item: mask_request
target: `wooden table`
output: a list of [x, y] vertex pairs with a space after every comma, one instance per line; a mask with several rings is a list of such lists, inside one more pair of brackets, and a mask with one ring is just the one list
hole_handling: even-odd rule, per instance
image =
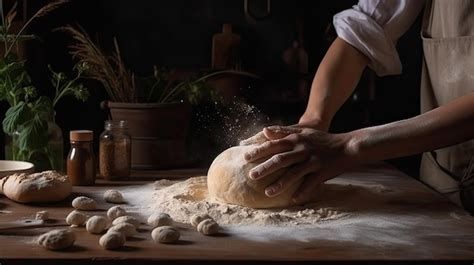
[[[139, 237], [126, 243], [124, 248], [114, 251], [107, 251], [100, 248], [98, 241], [99, 236], [88, 234], [84, 228], [75, 228], [78, 236], [74, 247], [64, 251], [48, 251], [31, 243], [37, 235], [51, 228], [23, 230], [21, 235], [0, 235], [0, 264], [99, 264], [114, 261], [114, 264], [145, 264], [182, 263], [199, 263], [203, 261], [219, 264], [250, 262], [257, 264], [269, 263], [276, 261], [292, 263], [317, 261], [321, 262], [346, 261], [351, 264], [362, 262], [382, 260], [396, 262], [402, 261], [425, 262], [454, 261], [473, 265], [474, 257], [474, 219], [461, 209], [415, 180], [394, 169], [379, 164], [340, 177], [339, 181], [370, 181], [400, 191], [400, 196], [390, 202], [388, 206], [380, 211], [394, 217], [405, 213], [414, 214], [423, 221], [400, 229], [400, 236], [408, 231], [413, 234], [414, 241], [409, 243], [383, 244], [375, 241], [373, 245], [362, 244], [357, 235], [363, 236], [364, 229], [378, 230], [369, 224], [359, 227], [355, 224], [352, 229], [361, 233], [355, 233], [352, 239], [338, 240], [323, 238], [307, 242], [287, 240], [264, 241], [249, 239], [225, 233], [216, 237], [209, 237], [198, 234], [193, 228], [185, 224], [180, 225], [183, 240], [174, 245], [156, 244], [151, 241], [149, 231], [141, 233]], [[203, 174], [205, 170], [164, 171], [144, 174], [134, 173], [143, 177], [129, 181], [115, 182], [99, 181], [94, 187], [74, 187], [74, 196], [65, 202], [52, 205], [23, 205], [12, 202], [4, 197], [0, 197], [0, 222], [10, 221], [25, 218], [33, 218], [37, 211], [48, 210], [54, 219], [64, 218], [71, 211], [70, 202], [77, 194], [84, 194], [98, 199], [104, 190], [113, 187], [128, 187], [134, 185], [142, 185], [150, 182], [152, 176], [176, 178]], [[354, 201], [358, 198], [348, 198]]]

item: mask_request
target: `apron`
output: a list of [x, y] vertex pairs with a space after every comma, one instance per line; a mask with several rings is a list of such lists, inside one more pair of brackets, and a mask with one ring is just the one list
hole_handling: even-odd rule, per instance
[[[424, 56], [421, 81], [421, 113], [426, 112], [474, 91], [474, 0], [433, 0], [427, 2], [422, 27], [422, 33]], [[463, 143], [429, 152], [423, 154], [420, 169], [420, 178], [424, 183], [445, 195], [452, 201], [474, 214], [474, 139]]]

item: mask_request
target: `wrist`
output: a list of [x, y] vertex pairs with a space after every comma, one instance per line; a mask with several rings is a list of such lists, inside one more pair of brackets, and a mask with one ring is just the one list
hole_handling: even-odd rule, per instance
[[302, 115], [297, 124], [303, 127], [307, 127], [327, 132], [329, 130], [330, 122], [326, 122], [322, 119], [320, 117], [304, 114]]
[[368, 162], [370, 160], [368, 156], [368, 143], [367, 139], [369, 138], [368, 134], [368, 130], [364, 129], [361, 129], [349, 132], [343, 134], [345, 141], [345, 152], [350, 159], [356, 163]]

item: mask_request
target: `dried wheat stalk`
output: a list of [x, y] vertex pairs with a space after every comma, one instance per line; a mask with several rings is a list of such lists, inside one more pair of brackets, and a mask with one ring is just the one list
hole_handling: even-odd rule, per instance
[[114, 43], [115, 51], [111, 56], [107, 56], [101, 49], [101, 48], [92, 41], [87, 33], [80, 27], [77, 29], [71, 26], [67, 26], [57, 29], [71, 35], [75, 42], [74, 44], [69, 46], [71, 55], [82, 63], [86, 63], [88, 66], [86, 73], [90, 78], [98, 81], [103, 85], [111, 100], [117, 102], [137, 102], [137, 93], [133, 73], [126, 68], [122, 60], [118, 44], [114, 37]]

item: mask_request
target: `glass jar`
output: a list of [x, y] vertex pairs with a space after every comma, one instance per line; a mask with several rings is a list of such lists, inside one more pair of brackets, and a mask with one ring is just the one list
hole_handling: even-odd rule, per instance
[[79, 130], [75, 131], [70, 131], [70, 138], [71, 148], [67, 160], [67, 174], [72, 184], [78, 186], [83, 186], [94, 185], [95, 181], [96, 168], [95, 167], [95, 158], [93, 150], [93, 132], [88, 130]]
[[100, 175], [104, 178], [109, 180], [124, 179], [128, 178], [130, 176], [131, 164], [131, 138], [127, 132], [127, 125], [126, 121], [105, 121], [104, 132], [100, 135], [99, 154], [99, 165]]
[[18, 129], [14, 131], [12, 135], [6, 135], [5, 142], [5, 158], [8, 160], [27, 161], [33, 163], [36, 171], [55, 170], [62, 172], [64, 164], [63, 149], [63, 136], [61, 128], [55, 122], [54, 113], [47, 118], [47, 134], [44, 141], [40, 142], [35, 142], [35, 147], [26, 145], [26, 149], [21, 149], [19, 140], [22, 132]]

